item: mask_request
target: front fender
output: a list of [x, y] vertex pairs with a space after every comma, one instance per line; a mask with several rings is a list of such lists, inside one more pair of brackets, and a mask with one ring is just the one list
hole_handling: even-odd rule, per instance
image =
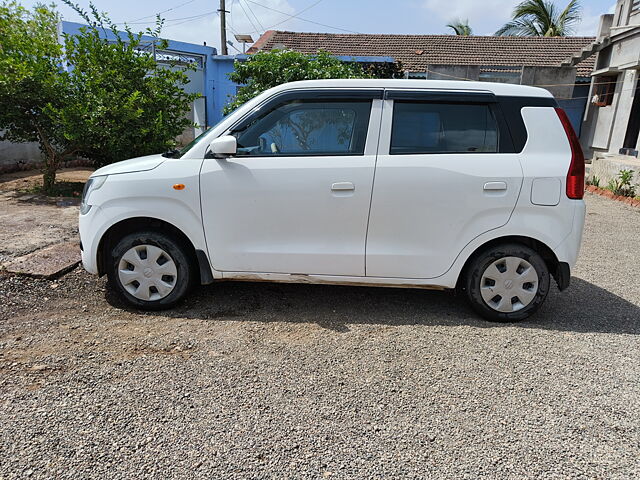
[[[202, 224], [200, 205], [199, 172], [202, 160], [191, 160], [173, 159], [165, 162], [152, 171], [127, 173], [109, 176], [101, 188], [93, 192], [88, 200], [92, 207], [87, 214], [80, 217], [80, 231], [83, 248], [83, 262], [88, 271], [95, 273], [97, 269], [97, 255], [101, 239], [110, 228], [124, 220], [141, 217], [155, 219], [169, 223], [182, 232], [191, 242], [196, 250], [207, 251]], [[174, 184], [184, 184], [184, 189], [173, 189]]]

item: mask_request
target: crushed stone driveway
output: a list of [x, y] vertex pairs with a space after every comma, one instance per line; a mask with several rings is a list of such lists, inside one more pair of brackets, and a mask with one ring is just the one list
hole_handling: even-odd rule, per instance
[[625, 479], [640, 478], [640, 209], [590, 195], [582, 255], [569, 290], [561, 294], [554, 289], [540, 312], [528, 321], [513, 325], [491, 324], [478, 319], [464, 302], [450, 293], [398, 289], [254, 283], [225, 283], [200, 288], [183, 305], [170, 312], [149, 313], [127, 310], [112, 297], [104, 282], [77, 269], [56, 282], [0, 275], [0, 478], [209, 478], [222, 479], [275, 478], [435, 478], [531, 478]]

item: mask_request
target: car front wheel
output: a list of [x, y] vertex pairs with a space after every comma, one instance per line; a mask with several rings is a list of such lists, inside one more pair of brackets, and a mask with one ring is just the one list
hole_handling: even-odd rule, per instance
[[466, 292], [472, 307], [485, 318], [492, 321], [511, 322], [525, 319], [537, 311], [544, 301], [549, 291], [550, 277], [548, 269], [544, 261], [537, 252], [526, 246], [517, 244], [506, 244], [493, 247], [481, 253], [471, 264], [467, 272], [466, 283]]
[[170, 308], [184, 298], [191, 285], [192, 269], [188, 256], [181, 244], [169, 236], [156, 232], [142, 232], [127, 235], [118, 241], [111, 251], [108, 272], [109, 282], [122, 299], [134, 307], [151, 310]]

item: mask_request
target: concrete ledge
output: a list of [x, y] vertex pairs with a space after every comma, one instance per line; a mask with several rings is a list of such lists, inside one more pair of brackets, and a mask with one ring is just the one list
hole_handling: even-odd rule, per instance
[[640, 160], [634, 157], [621, 155], [608, 155], [601, 158], [595, 158], [592, 162], [590, 168], [590, 178], [597, 177], [600, 181], [600, 187], [606, 186], [611, 179], [617, 179], [620, 170], [634, 170], [634, 178], [633, 183], [640, 184]]
[[10, 273], [21, 274], [36, 277], [52, 279], [60, 276], [66, 273], [75, 267], [81, 260], [79, 245], [75, 242], [65, 242], [41, 249], [18, 258], [8, 263], [4, 266], [4, 270]]

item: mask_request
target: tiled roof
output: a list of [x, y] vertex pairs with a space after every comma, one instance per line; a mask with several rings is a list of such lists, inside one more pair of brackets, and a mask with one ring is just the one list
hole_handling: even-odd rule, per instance
[[[535, 37], [427, 35], [363, 34], [342, 34], [277, 31], [271, 30], [264, 33], [250, 49], [248, 53], [254, 53], [259, 50], [269, 50], [282, 44], [286, 48], [305, 53], [314, 53], [322, 49], [336, 55], [369, 56], [390, 56], [402, 63], [404, 68], [412, 72], [425, 72], [427, 65], [443, 64], [448, 65], [520, 66], [559, 66], [562, 62], [596, 39], [592, 37]], [[593, 68], [594, 57], [592, 56], [578, 64], [577, 76], [589, 76]]]

